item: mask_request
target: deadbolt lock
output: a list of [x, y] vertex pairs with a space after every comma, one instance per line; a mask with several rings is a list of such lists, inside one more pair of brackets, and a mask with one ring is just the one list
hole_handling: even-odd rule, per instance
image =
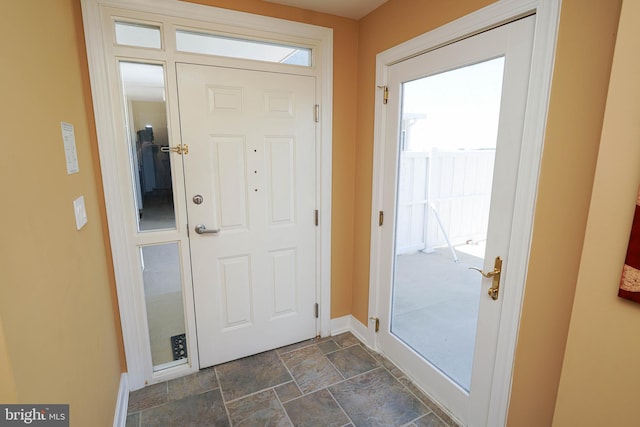
[[198, 194], [198, 195], [193, 196], [192, 200], [194, 204], [198, 205], [202, 204], [204, 200], [203, 196]]

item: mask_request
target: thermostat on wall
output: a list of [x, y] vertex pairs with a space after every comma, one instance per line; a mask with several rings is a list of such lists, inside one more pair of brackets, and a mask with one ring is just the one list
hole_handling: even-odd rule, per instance
[[63, 122], [61, 122], [62, 135], [63, 139], [67, 169], [67, 173], [71, 174], [79, 172], [79, 168], [76, 148], [74, 128], [72, 124]]

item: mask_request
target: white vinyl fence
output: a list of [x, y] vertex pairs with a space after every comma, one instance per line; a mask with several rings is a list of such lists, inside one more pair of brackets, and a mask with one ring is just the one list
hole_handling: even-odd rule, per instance
[[396, 240], [396, 254], [408, 253], [422, 250], [428, 252], [437, 247], [459, 245], [471, 241], [480, 241], [486, 239], [486, 229], [488, 220], [491, 192], [495, 150], [486, 149], [478, 150], [435, 151], [429, 152], [402, 152], [401, 158], [398, 187], [398, 202]]

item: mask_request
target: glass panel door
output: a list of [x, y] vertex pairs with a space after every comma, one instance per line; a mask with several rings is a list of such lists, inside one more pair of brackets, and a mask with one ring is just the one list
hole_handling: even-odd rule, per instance
[[501, 99], [504, 57], [490, 60], [404, 83], [402, 87], [401, 122], [396, 210], [395, 269], [393, 281], [391, 316], [391, 333], [464, 389], [469, 392], [477, 325], [482, 276], [469, 268], [483, 268]]
[[[373, 259], [380, 264], [373, 279], [378, 281], [376, 313], [380, 327], [375, 337], [378, 348], [463, 425], [497, 425], [495, 421], [501, 417], [504, 396], [501, 392], [511, 370], [503, 361], [505, 331], [514, 327], [514, 307], [505, 305], [524, 283], [510, 276], [513, 258], [524, 255], [526, 242], [513, 241], [524, 211], [520, 211], [528, 186], [517, 186], [527, 180], [523, 149], [528, 140], [523, 139], [535, 18], [531, 16], [396, 63], [387, 67], [388, 102], [384, 109], [377, 149], [374, 165], [379, 165], [382, 175], [374, 194], [382, 194], [378, 205], [390, 221], [371, 235], [378, 247]], [[468, 268], [482, 269], [487, 278]], [[502, 263], [498, 274], [495, 270], [496, 263]]]

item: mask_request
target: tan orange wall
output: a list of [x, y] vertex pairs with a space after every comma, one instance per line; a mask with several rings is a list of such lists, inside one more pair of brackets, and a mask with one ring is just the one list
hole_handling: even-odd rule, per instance
[[357, 22], [353, 20], [296, 8], [279, 5], [258, 0], [189, 0], [195, 3], [241, 11], [332, 28], [334, 41], [333, 141], [332, 233], [331, 317], [335, 318], [351, 314], [353, 271], [352, 267], [353, 251], [354, 174], [356, 133], [355, 122], [357, 96], [357, 46]]
[[0, 377], [3, 381], [0, 381], [0, 402], [8, 404], [15, 403], [17, 399], [14, 377], [13, 376], [13, 372], [10, 361], [4, 332], [4, 327], [0, 318]]
[[[0, 19], [0, 51], [3, 55], [0, 70], [0, 124], [2, 145], [0, 198], [2, 202], [0, 236], [0, 309], [3, 333], [0, 337], [0, 371], [9, 370], [15, 386], [15, 400], [22, 403], [71, 403], [71, 426], [112, 425], [121, 370], [121, 347], [114, 307], [112, 274], [104, 231], [101, 187], [94, 161], [95, 139], [91, 109], [87, 102], [87, 79], [79, 0], [23, 0], [3, 3]], [[80, 171], [76, 174], [67, 176], [60, 124], [61, 120], [74, 124]], [[84, 194], [89, 222], [81, 231], [76, 230], [72, 201]]]
[[558, 42], [534, 223], [534, 231], [515, 361], [508, 425], [515, 427], [537, 427], [550, 425], [552, 420], [582, 249], [601, 130], [621, 0], [563, 0]]
[[626, 251], [640, 177], [640, 54], [640, 2], [624, 1], [614, 59], [595, 176], [594, 185], [570, 325], [553, 425], [557, 427], [588, 426], [634, 426], [639, 424], [638, 399], [640, 392], [640, 372], [638, 368], [640, 357], [640, 305], [617, 297], [618, 285]]

